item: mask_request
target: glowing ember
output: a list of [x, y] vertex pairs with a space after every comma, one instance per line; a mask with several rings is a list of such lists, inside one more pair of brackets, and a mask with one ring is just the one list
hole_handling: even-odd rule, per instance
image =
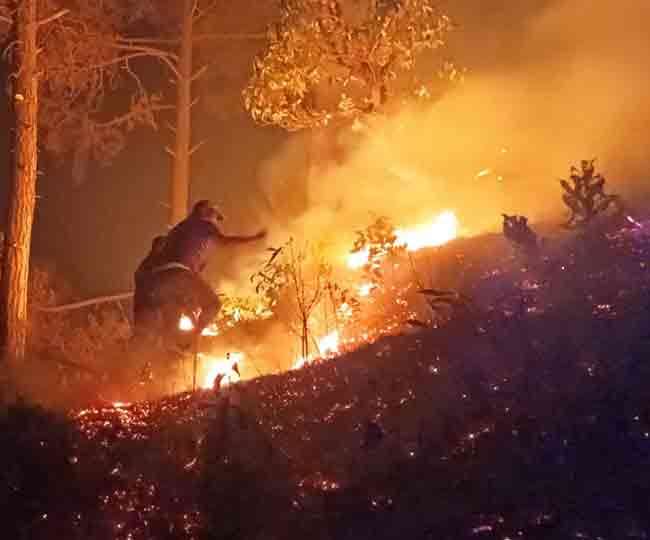
[[112, 404], [114, 408], [126, 408], [131, 406], [131, 403], [116, 401], [117, 402], [113, 402]]
[[240, 366], [242, 364], [244, 357], [243, 353], [236, 352], [230, 353], [224, 357], [216, 357], [205, 354], [199, 354], [200, 359], [204, 375], [200, 386], [205, 389], [211, 389], [217, 376], [223, 375], [220, 386], [223, 387], [239, 381], [241, 377], [236, 366]]
[[341, 351], [339, 350], [340, 344], [340, 337], [338, 331], [335, 331], [318, 340], [318, 355], [312, 355], [307, 359], [301, 356], [294, 363], [291, 369], [300, 369], [315, 359], [315, 357], [324, 358], [329, 358], [337, 355]]
[[644, 226], [639, 222], [635, 220], [635, 219], [628, 215], [629, 216], [626, 216], [627, 221], [637, 227], [641, 228]]
[[369, 251], [366, 247], [366, 249], [356, 252], [349, 254], [347, 261], [348, 266], [352, 269], [358, 269], [363, 267], [368, 261], [369, 255]]
[[201, 335], [204, 336], [211, 336], [209, 337], [219, 336], [220, 334], [218, 327], [216, 324], [212, 324], [207, 327], [203, 330]]
[[446, 211], [439, 215], [432, 223], [405, 230], [397, 230], [396, 234], [399, 244], [406, 246], [408, 251], [416, 251], [428, 247], [435, 247], [440, 246], [454, 239], [458, 234], [458, 220], [454, 213], [450, 211]]
[[186, 315], [182, 315], [179, 322], [179, 330], [186, 332], [188, 332], [194, 329], [194, 325], [192, 319]]
[[[182, 315], [179, 321], [179, 329], [184, 332], [191, 332], [194, 328], [194, 324], [191, 318], [185, 315]], [[207, 336], [212, 337], [220, 335], [219, 329], [216, 324], [212, 324], [207, 327], [202, 331], [201, 336]]]
[[339, 352], [339, 335], [338, 331], [334, 331], [323, 338], [319, 341], [318, 346], [321, 356], [330, 356]]
[[372, 291], [372, 290], [376, 288], [376, 285], [372, 283], [365, 283], [358, 286], [358, 293], [360, 297], [365, 297], [369, 296]]

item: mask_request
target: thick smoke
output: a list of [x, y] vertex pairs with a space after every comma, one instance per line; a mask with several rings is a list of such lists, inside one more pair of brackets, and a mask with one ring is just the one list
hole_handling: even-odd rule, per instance
[[[322, 155], [313, 152], [313, 135], [306, 134], [292, 139], [285, 150], [260, 169], [260, 181], [277, 216], [294, 215], [293, 220], [280, 222], [278, 236], [290, 234], [340, 242], [349, 240], [353, 231], [369, 223], [371, 213], [387, 215], [397, 224], [407, 226], [423, 220], [446, 208], [455, 210], [467, 233], [475, 234], [498, 226], [501, 212], [525, 213], [535, 220], [560, 219], [560, 190], [557, 180], [582, 159], [597, 157], [599, 167], [609, 180], [609, 189], [629, 196], [645, 191], [645, 167], [650, 129], [650, 105], [645, 96], [650, 65], [650, 37], [643, 25], [650, 15], [650, 4], [641, 0], [602, 1], [574, 0], [559, 2], [537, 0], [523, 7], [504, 1], [457, 3], [449, 8], [460, 26], [450, 45], [457, 61], [468, 68], [467, 80], [433, 105], [406, 107], [388, 118], [370, 120], [362, 132], [337, 135], [346, 151], [334, 161], [318, 163]], [[311, 168], [308, 175], [295, 173], [305, 169], [306, 154], [311, 151]], [[302, 212], [294, 211], [302, 203]]]
[[[448, 7], [460, 26], [449, 46], [454, 59], [469, 70], [464, 84], [451, 90], [437, 103], [407, 106], [386, 118], [369, 119], [361, 131], [322, 135], [304, 133], [291, 137], [282, 150], [260, 166], [258, 180], [271, 228], [268, 244], [279, 245], [289, 237], [331, 243], [333, 254], [341, 260], [353, 242], [354, 231], [369, 225], [373, 214], [389, 216], [396, 225], [406, 227], [425, 221], [445, 209], [455, 210], [465, 234], [472, 235], [499, 228], [502, 212], [527, 214], [535, 224], [544, 221], [558, 223], [563, 219], [559, 178], [582, 159], [598, 157], [598, 166], [608, 179], [608, 188], [633, 202], [650, 192], [646, 180], [647, 147], [650, 136], [650, 106], [645, 95], [650, 67], [650, 36], [643, 24], [650, 19], [650, 4], [642, 0], [599, 1], [585, 0], [511, 2], [506, 0], [456, 2]], [[250, 287], [246, 279], [260, 262], [252, 255], [239, 259], [230, 282], [222, 282], [222, 289], [242, 292]], [[279, 339], [276, 351], [283, 351], [282, 343], [295, 342], [283, 328], [280, 332], [270, 331], [262, 340]]]

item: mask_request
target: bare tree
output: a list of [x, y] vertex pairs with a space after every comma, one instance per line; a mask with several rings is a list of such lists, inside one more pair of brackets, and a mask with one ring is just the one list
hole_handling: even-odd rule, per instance
[[[30, 247], [35, 204], [38, 163], [39, 129], [43, 127], [45, 133], [56, 134], [68, 125], [69, 114], [81, 101], [87, 113], [100, 106], [110, 74], [106, 69], [115, 64], [113, 58], [105, 59], [107, 38], [101, 20], [90, 17], [87, 11], [72, 12], [61, 8], [56, 2], [20, 1], [7, 0], [0, 2], [0, 33], [10, 41], [4, 56], [10, 60], [13, 70], [9, 89], [15, 118], [13, 159], [2, 263], [2, 278], [0, 286], [1, 340], [4, 356], [11, 361], [18, 363], [25, 357], [27, 334], [27, 307]], [[130, 125], [143, 116], [149, 118], [149, 112], [143, 107], [133, 107], [126, 122]], [[109, 129], [125, 127], [117, 120]]]
[[[65, 152], [65, 142], [83, 140], [85, 144], [77, 145], [84, 151], [93, 150], [111, 155], [119, 151], [122, 132], [131, 130], [139, 122], [151, 122], [155, 101], [142, 92], [131, 101], [131, 109], [125, 114], [103, 123], [91, 122], [92, 116], [100, 110], [103, 100], [118, 76], [116, 55], [111, 43], [111, 22], [96, 16], [92, 3], [82, 3], [76, 11], [64, 9], [55, 0], [43, 2], [6, 0], [0, 2], [0, 35], [9, 42], [4, 54], [13, 68], [8, 87], [15, 118], [13, 158], [2, 265], [2, 281], [0, 288], [2, 319], [1, 340], [4, 352], [9, 359], [19, 361], [24, 358], [27, 338], [27, 305], [30, 247], [35, 204], [39, 139], [47, 150]], [[85, 134], [91, 133], [96, 137], [81, 137], [72, 129], [79, 117], [84, 118]], [[42, 129], [44, 137], [38, 137]]]
[[253, 41], [263, 39], [264, 33], [223, 33], [211, 31], [223, 8], [219, 0], [173, 0], [149, 1], [139, 3], [141, 19], [152, 24], [163, 37], [137, 37], [126, 31], [117, 36], [114, 47], [122, 53], [119, 62], [145, 57], [159, 60], [168, 70], [177, 91], [173, 107], [175, 111], [175, 125], [169, 127], [173, 134], [173, 143], [165, 148], [173, 159], [169, 190], [169, 213], [168, 224], [172, 226], [184, 218], [188, 209], [191, 172], [191, 159], [194, 153], [204, 145], [205, 141], [192, 142], [192, 111], [199, 100], [196, 96], [195, 83], [205, 75], [211, 63], [207, 62], [197, 67], [197, 48], [206, 55], [206, 49], [214, 56], [215, 46], [225, 41]]
[[306, 361], [309, 357], [312, 338], [312, 318], [322, 300], [326, 298], [328, 282], [330, 283], [331, 268], [324, 260], [319, 250], [310, 245], [297, 246], [294, 239], [290, 239], [284, 246], [275, 250], [261, 271], [252, 277], [257, 293], [261, 295], [269, 306], [277, 311], [283, 310], [287, 313], [291, 330], [299, 337], [302, 356]]

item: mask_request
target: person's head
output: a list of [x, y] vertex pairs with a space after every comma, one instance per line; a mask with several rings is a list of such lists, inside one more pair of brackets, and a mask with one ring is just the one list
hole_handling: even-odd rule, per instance
[[194, 215], [200, 219], [211, 222], [217, 224], [224, 220], [223, 216], [215, 206], [208, 200], [201, 200], [196, 203], [193, 208], [192, 213]]

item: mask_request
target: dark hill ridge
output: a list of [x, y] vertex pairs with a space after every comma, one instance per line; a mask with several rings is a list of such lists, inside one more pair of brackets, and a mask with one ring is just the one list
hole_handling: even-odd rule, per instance
[[[445, 327], [385, 339], [348, 355], [300, 370], [248, 381], [231, 392], [240, 406], [222, 416], [207, 392], [121, 408], [98, 408], [72, 413], [69, 422], [56, 422], [46, 414], [24, 408], [11, 410], [2, 420], [3, 462], [13, 464], [2, 483], [10, 492], [7, 508], [18, 520], [8, 533], [33, 538], [203, 538], [453, 538], [647, 538], [650, 533], [650, 405], [646, 396], [650, 375], [650, 236], [641, 228], [615, 232], [604, 238], [569, 236], [549, 243], [535, 260], [517, 256], [498, 238], [461, 240], [441, 250], [457, 263], [461, 251], [464, 270], [439, 274], [475, 300], [473, 311], [460, 311]], [[44, 481], [56, 473], [56, 483]]]

